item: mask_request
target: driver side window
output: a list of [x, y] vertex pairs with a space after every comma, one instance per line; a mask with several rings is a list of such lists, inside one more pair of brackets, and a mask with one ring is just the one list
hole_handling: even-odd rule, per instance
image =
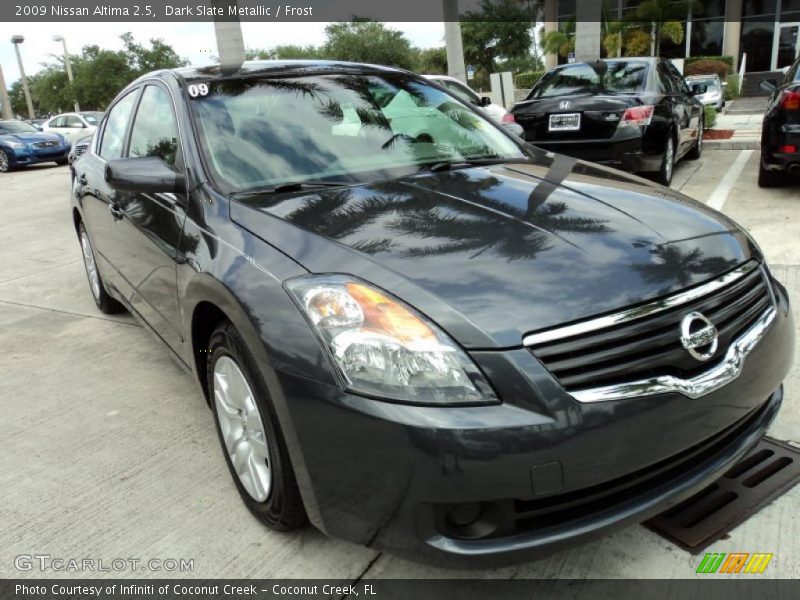
[[170, 98], [167, 92], [160, 85], [147, 85], [144, 90], [135, 118], [131, 135], [129, 157], [149, 157], [156, 156], [161, 158], [170, 166], [175, 166], [178, 149], [178, 129]]

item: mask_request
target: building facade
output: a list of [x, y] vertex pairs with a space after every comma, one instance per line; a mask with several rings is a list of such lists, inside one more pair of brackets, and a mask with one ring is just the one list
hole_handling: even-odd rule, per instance
[[[701, 0], [697, 2], [680, 2], [675, 4], [688, 8], [684, 10], [677, 9], [674, 20], [680, 22], [684, 32], [683, 40], [679, 45], [662, 39], [660, 55], [670, 58], [728, 55], [734, 57], [734, 68], [738, 69], [742, 56], [746, 53], [745, 70], [751, 73], [776, 71], [791, 64], [800, 51], [800, 0]], [[592, 42], [588, 46], [596, 49], [596, 54], [605, 55], [600, 40], [603, 34], [605, 22], [623, 21], [637, 10], [643, 0], [605, 0], [602, 5], [592, 0], [545, 0], [545, 29], [551, 31], [560, 28], [565, 31], [574, 31], [576, 36], [576, 50], [587, 48], [587, 38]], [[547, 56], [548, 67], [559, 62], [559, 57]]]

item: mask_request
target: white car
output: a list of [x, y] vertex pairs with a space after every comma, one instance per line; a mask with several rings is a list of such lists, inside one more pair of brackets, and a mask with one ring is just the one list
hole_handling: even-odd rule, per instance
[[423, 75], [421, 76], [443, 87], [460, 99], [480, 109], [492, 119], [503, 126], [515, 135], [521, 136], [523, 132], [522, 127], [515, 122], [514, 116], [501, 106], [496, 104], [492, 103], [489, 97], [481, 97], [469, 87], [456, 78], [444, 75]]
[[80, 111], [82, 112], [63, 113], [49, 119], [42, 126], [42, 131], [62, 134], [67, 140], [71, 144], [87, 136], [94, 134], [102, 118], [104, 113], [96, 111]]
[[718, 112], [725, 106], [725, 91], [724, 89], [727, 84], [721, 82], [718, 75], [713, 74], [711, 75], [703, 75], [689, 76], [684, 79], [688, 86], [693, 89], [697, 86], [706, 86], [706, 92], [693, 96], [706, 106], [714, 106]]

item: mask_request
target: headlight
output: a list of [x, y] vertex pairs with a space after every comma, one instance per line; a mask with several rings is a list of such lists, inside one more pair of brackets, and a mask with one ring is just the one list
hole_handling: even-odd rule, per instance
[[400, 402], [447, 405], [498, 402], [494, 392], [475, 364], [457, 344], [435, 325], [410, 307], [382, 291], [346, 276], [331, 275], [303, 277], [289, 281], [286, 287], [322, 339], [344, 379], [347, 388], [356, 393]]

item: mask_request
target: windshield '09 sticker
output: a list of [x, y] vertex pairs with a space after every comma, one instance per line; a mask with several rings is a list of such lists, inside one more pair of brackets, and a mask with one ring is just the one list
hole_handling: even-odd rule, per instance
[[191, 97], [194, 98], [205, 96], [209, 94], [209, 88], [207, 84], [203, 83], [199, 84], [193, 84], [188, 86], [188, 92]]

